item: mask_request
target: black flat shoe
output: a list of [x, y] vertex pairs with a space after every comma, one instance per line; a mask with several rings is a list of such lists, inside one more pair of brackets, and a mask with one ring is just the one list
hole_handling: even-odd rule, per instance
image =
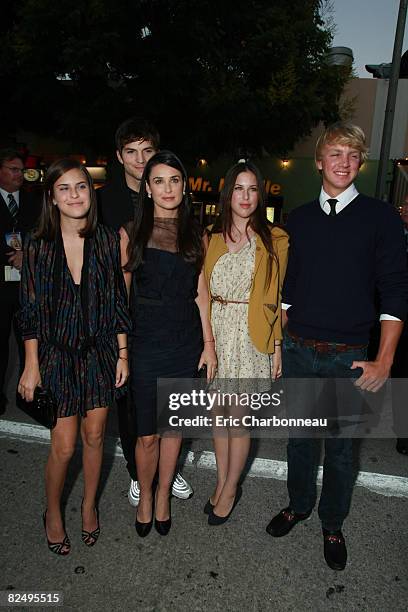
[[143, 538], [147, 536], [150, 532], [153, 524], [153, 518], [150, 522], [146, 523], [139, 522], [136, 516], [135, 527], [136, 531], [139, 536]]
[[223, 517], [216, 514], [212, 508], [208, 516], [208, 524], [212, 526], [217, 526], [225, 523], [230, 517], [234, 509], [238, 503], [242, 495], [242, 488], [238, 486], [237, 490], [233, 505], [230, 511], [227, 515]]
[[64, 538], [62, 542], [51, 542], [48, 538], [46, 526], [46, 519], [47, 509], [43, 514], [43, 522], [46, 535], [47, 543], [49, 550], [54, 553], [61, 556], [65, 556], [69, 554], [71, 548], [70, 541], [66, 533]]
[[327, 564], [331, 569], [339, 571], [344, 570], [347, 562], [347, 551], [344, 538], [342, 533], [340, 530], [334, 531], [330, 531], [323, 529], [324, 547], [324, 556]]
[[170, 530], [172, 522], [171, 517], [169, 519], [162, 521], [157, 520], [156, 518], [154, 522], [155, 528], [159, 535], [163, 536], [167, 536]]
[[203, 512], [207, 515], [209, 515], [212, 511], [214, 507], [214, 504], [212, 504], [211, 499], [212, 498], [209, 498], [204, 507]]
[[292, 508], [288, 507], [279, 512], [270, 522], [266, 528], [267, 533], [274, 537], [282, 537], [288, 534], [295, 525], [299, 522], [308, 519], [312, 511], [305, 513], [296, 513]]
[[[86, 546], [91, 547], [95, 545], [99, 537], [100, 533], [99, 513], [99, 509], [95, 506], [95, 511], [97, 519], [97, 527], [92, 531], [88, 531], [82, 528], [82, 533], [81, 537]], [[82, 503], [81, 505], [81, 515], [82, 513]]]

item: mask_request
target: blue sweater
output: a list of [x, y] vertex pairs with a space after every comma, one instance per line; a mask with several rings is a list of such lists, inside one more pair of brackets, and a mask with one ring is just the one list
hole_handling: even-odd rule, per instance
[[408, 272], [402, 223], [397, 212], [390, 204], [360, 194], [335, 217], [328, 216], [321, 208], [318, 199], [294, 210], [289, 216], [287, 227], [290, 237], [289, 262], [283, 289], [282, 301], [290, 304], [288, 329], [301, 337], [341, 343], [363, 344], [368, 342], [370, 330], [378, 314], [376, 298], [378, 293], [380, 312], [405, 320], [408, 304]]

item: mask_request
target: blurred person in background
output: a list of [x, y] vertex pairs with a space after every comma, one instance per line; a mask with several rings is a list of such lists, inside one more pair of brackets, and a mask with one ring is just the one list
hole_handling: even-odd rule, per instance
[[[403, 455], [408, 456], [408, 426], [407, 396], [404, 391], [407, 388], [397, 383], [393, 388], [392, 396], [393, 406], [394, 429], [397, 436], [396, 451]], [[397, 347], [391, 372], [393, 378], [399, 378], [408, 379], [408, 327], [405, 325]], [[404, 234], [406, 242], [407, 263], [408, 265], [408, 194], [401, 207], [401, 217], [404, 227]]]
[[15, 313], [19, 303], [19, 285], [23, 254], [22, 247], [26, 232], [30, 230], [35, 226], [41, 210], [40, 199], [23, 188], [24, 178], [24, 157], [16, 151], [11, 149], [0, 150], [0, 257], [1, 261], [0, 280], [1, 304], [0, 331], [0, 414], [4, 413], [6, 406], [6, 398], [3, 390], [9, 355], [9, 338]]

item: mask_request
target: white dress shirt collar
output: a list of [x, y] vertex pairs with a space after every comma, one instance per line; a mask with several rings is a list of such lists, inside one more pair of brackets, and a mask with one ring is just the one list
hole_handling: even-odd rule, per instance
[[[353, 182], [346, 190], [339, 194], [336, 198], [338, 201], [336, 205], [336, 214], [343, 210], [349, 203], [355, 199], [358, 194], [358, 192]], [[319, 202], [322, 209], [326, 214], [330, 214], [330, 204], [328, 204], [327, 200], [333, 198], [327, 194], [322, 187], [319, 198]]]
[[7, 205], [8, 206], [9, 201], [8, 197], [9, 193], [12, 193], [16, 201], [18, 206], [19, 206], [19, 191], [11, 192], [9, 192], [0, 187], [0, 194], [3, 198]]

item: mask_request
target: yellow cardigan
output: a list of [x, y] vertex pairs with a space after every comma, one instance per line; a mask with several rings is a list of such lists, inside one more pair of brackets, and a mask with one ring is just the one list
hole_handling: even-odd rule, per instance
[[[254, 345], [262, 353], [273, 353], [275, 349], [275, 340], [282, 340], [281, 307], [281, 292], [287, 264], [288, 236], [284, 230], [278, 227], [273, 227], [271, 231], [274, 249], [278, 259], [278, 264], [274, 261], [272, 265], [272, 272], [269, 287], [264, 288], [267, 271], [268, 254], [259, 236], [256, 237], [256, 247], [255, 264], [252, 285], [250, 293], [248, 312], [248, 326], [251, 339]], [[206, 255], [204, 266], [205, 275], [210, 295], [210, 280], [213, 269], [216, 263], [221, 256], [229, 251], [224, 241], [222, 233], [212, 234]], [[211, 318], [211, 294], [210, 301], [209, 315]]]

